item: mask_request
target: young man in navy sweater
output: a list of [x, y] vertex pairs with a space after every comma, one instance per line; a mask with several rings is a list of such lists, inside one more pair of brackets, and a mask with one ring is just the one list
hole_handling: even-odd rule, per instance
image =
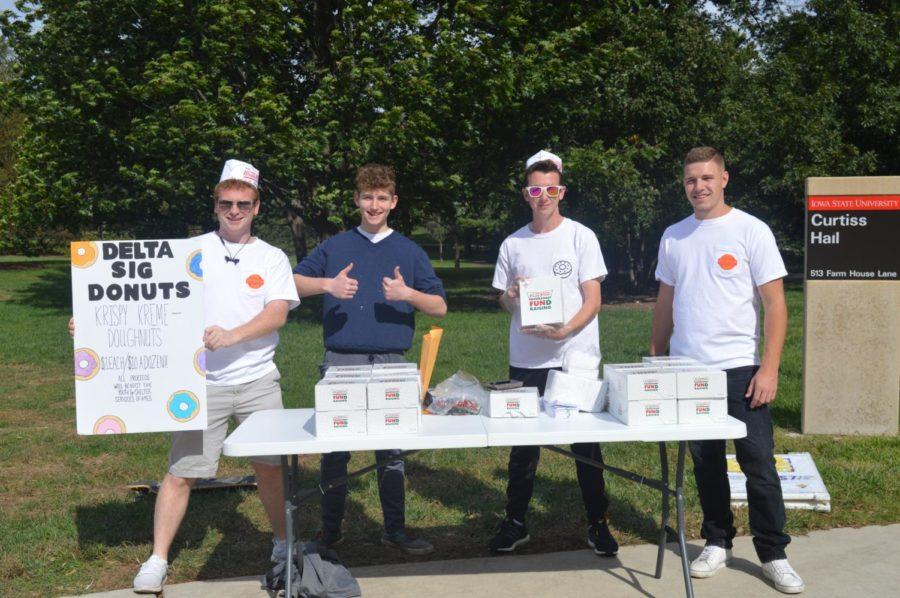
[[[392, 167], [368, 163], [357, 170], [354, 203], [362, 213], [360, 226], [330, 238], [319, 245], [294, 268], [294, 279], [300, 297], [323, 294], [323, 330], [325, 351], [322, 372], [331, 366], [403, 362], [413, 340], [415, 311], [441, 318], [448, 311], [444, 290], [425, 253], [420, 247], [388, 226], [387, 219], [399, 200], [395, 192], [395, 176]], [[434, 549], [427, 541], [410, 537], [405, 533], [404, 463], [399, 450], [376, 450], [377, 461], [391, 460], [376, 471], [385, 527], [382, 543], [410, 554], [428, 554]], [[347, 486], [343, 485], [325, 492], [322, 499], [322, 527], [319, 539], [327, 546], [333, 546], [342, 540], [341, 525], [345, 509]], [[346, 452], [322, 454], [320, 475], [323, 482], [346, 475], [350, 454]]]

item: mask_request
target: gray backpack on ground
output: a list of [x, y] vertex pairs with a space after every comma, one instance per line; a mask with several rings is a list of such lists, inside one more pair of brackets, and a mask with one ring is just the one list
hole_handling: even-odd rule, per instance
[[358, 583], [333, 550], [326, 549], [315, 542], [298, 542], [294, 544], [292, 568], [292, 588], [286, 590], [286, 563], [279, 563], [264, 576], [266, 589], [273, 591], [285, 590], [284, 594], [285, 598], [354, 598], [362, 595]]

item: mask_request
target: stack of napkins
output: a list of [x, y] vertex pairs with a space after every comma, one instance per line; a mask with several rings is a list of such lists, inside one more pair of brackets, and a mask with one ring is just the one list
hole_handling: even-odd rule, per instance
[[419, 432], [421, 425], [421, 410], [419, 404], [421, 389], [421, 379], [416, 365], [411, 363], [357, 366], [332, 366], [315, 386], [316, 435], [320, 437], [340, 437], [345, 436], [415, 434]]

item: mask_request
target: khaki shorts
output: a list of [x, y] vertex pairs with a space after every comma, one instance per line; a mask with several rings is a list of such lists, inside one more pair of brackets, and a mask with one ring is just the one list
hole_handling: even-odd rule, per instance
[[[237, 426], [256, 411], [283, 408], [281, 387], [279, 383], [280, 375], [277, 369], [256, 380], [247, 383], [230, 386], [217, 386], [207, 385], [207, 430], [175, 432], [169, 456], [169, 473], [179, 477], [192, 478], [215, 477], [218, 467], [218, 463], [227, 433], [229, 420], [233, 418]], [[250, 458], [252, 462], [270, 465], [280, 465], [280, 456], [256, 456]]]

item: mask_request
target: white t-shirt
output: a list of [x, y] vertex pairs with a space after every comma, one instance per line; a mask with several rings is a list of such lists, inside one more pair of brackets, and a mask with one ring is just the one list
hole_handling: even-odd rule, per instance
[[[497, 289], [503, 291], [513, 284], [517, 277], [530, 278], [554, 275], [562, 280], [564, 311], [566, 323], [579, 311], [583, 303], [580, 286], [585, 281], [605, 278], [607, 271], [597, 237], [591, 230], [581, 224], [566, 218], [558, 227], [548, 233], [534, 234], [527, 225], [506, 238], [500, 248], [492, 285]], [[577, 333], [561, 341], [555, 341], [520, 332], [521, 318], [518, 310], [513, 311], [509, 335], [510, 365], [530, 369], [561, 367], [564, 354], [570, 349], [599, 352], [599, 330], [596, 316]]]
[[[202, 253], [202, 266], [204, 285], [205, 326], [218, 325], [225, 329], [231, 329], [246, 323], [258, 315], [271, 300], [287, 300], [291, 310], [300, 304], [288, 259], [284, 252], [259, 239], [245, 245], [229, 243], [227, 252], [219, 236], [214, 232], [200, 236]], [[254, 381], [276, 369], [273, 356], [280, 337], [274, 331], [260, 338], [213, 351], [206, 351], [207, 385], [228, 386]], [[239, 260], [237, 264], [224, 261], [229, 254]]]
[[674, 329], [670, 344], [670, 354], [692, 357], [705, 364], [723, 369], [759, 364], [758, 350], [759, 330], [759, 286], [785, 276], [787, 272], [778, 250], [774, 236], [768, 226], [760, 220], [738, 209], [732, 208], [726, 215], [714, 219], [698, 220], [692, 215], [666, 229], [660, 243], [656, 279], [674, 287], [673, 321]]

